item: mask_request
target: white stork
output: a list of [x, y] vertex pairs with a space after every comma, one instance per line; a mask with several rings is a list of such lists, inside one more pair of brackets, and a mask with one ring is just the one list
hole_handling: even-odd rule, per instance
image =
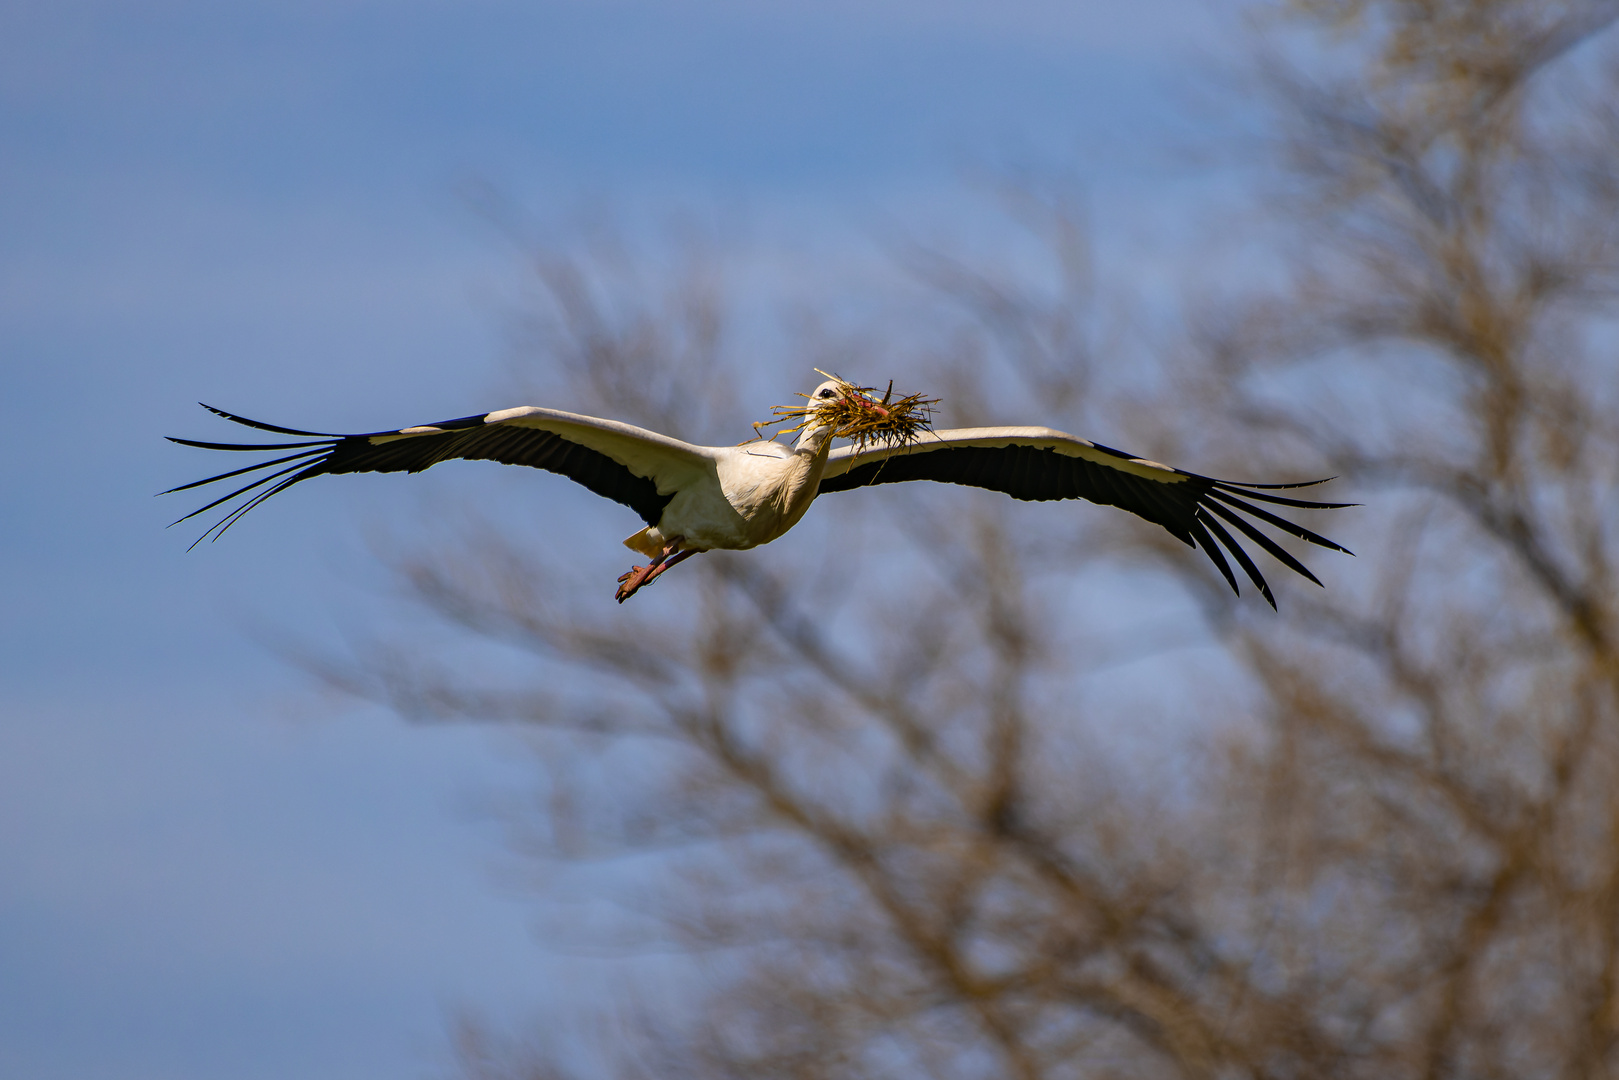
[[[1185, 543], [1201, 546], [1234, 590], [1240, 593], [1222, 544], [1274, 609], [1276, 600], [1257, 566], [1221, 523], [1229, 524], [1286, 566], [1320, 585], [1308, 569], [1236, 510], [1321, 547], [1348, 550], [1247, 500], [1305, 509], [1339, 508], [1353, 504], [1313, 502], [1266, 493], [1323, 482], [1266, 485], [1228, 482], [1188, 473], [1044, 427], [988, 427], [931, 431], [909, 444], [832, 447], [832, 427], [805, 426], [792, 448], [768, 440], [729, 447], [699, 446], [624, 423], [545, 408], [523, 407], [383, 432], [349, 435], [310, 432], [264, 424], [204, 405], [221, 417], [259, 430], [300, 437], [303, 441], [259, 444], [217, 443], [171, 438], [182, 445], [229, 451], [294, 451], [284, 456], [171, 489], [176, 492], [284, 465], [184, 517], [181, 522], [271, 483], [229, 512], [197, 539], [217, 538], [254, 506], [299, 481], [327, 473], [418, 471], [450, 458], [483, 459], [552, 470], [633, 509], [648, 525], [623, 543], [651, 560], [620, 577], [619, 603], [686, 557], [711, 549], [749, 549], [779, 537], [799, 521], [818, 494], [898, 481], [929, 480], [986, 488], [1024, 500], [1082, 499], [1125, 509], [1166, 528]], [[833, 379], [816, 388], [811, 402], [844, 393], [847, 385]]]

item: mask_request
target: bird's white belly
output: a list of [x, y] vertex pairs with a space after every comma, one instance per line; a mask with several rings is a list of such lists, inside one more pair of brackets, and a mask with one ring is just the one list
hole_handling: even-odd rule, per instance
[[815, 455], [794, 453], [778, 456], [744, 448], [717, 462], [717, 485], [706, 485], [681, 492], [668, 504], [655, 530], [664, 540], [681, 537], [685, 547], [700, 549], [747, 549], [769, 542], [797, 524], [812, 501], [827, 458], [825, 447]]

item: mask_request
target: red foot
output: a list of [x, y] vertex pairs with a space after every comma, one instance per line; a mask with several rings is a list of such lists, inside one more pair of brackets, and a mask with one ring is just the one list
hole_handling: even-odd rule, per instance
[[658, 564], [644, 566], [635, 566], [628, 572], [618, 579], [620, 585], [615, 598], [621, 604], [632, 595], [651, 578]]
[[687, 558], [699, 552], [695, 549], [680, 550], [678, 546], [680, 542], [678, 538], [669, 542], [662, 553], [645, 566], [636, 566], [618, 579], [620, 586], [616, 594], [616, 600], [621, 604], [642, 587], [657, 579], [663, 572]]

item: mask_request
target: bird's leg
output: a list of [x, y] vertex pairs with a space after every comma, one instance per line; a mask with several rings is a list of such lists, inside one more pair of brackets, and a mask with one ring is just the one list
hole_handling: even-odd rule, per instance
[[648, 585], [663, 573], [687, 558], [693, 555], [700, 553], [700, 549], [685, 549], [665, 559], [642, 581], [641, 585]]
[[669, 567], [696, 553], [695, 549], [681, 550], [682, 537], [675, 537], [667, 542], [662, 552], [646, 566], [636, 566], [618, 579], [620, 586], [616, 595], [618, 602], [622, 603], [644, 585], [648, 584]]

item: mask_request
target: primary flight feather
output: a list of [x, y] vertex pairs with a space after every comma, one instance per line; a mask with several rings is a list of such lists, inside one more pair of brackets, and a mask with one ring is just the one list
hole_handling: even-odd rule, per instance
[[[245, 444], [170, 438], [176, 443], [213, 450], [291, 453], [171, 489], [177, 492], [273, 469], [179, 520], [183, 521], [246, 496], [198, 539], [217, 538], [264, 500], [300, 481], [327, 473], [420, 471], [443, 460], [462, 458], [526, 465], [558, 473], [633, 509], [647, 525], [623, 542], [651, 560], [620, 577], [617, 599], [621, 602], [683, 559], [706, 550], [751, 548], [776, 539], [798, 522], [818, 494], [898, 481], [929, 480], [986, 488], [1026, 500], [1081, 499], [1125, 509], [1161, 526], [1186, 543], [1203, 548], [1235, 592], [1239, 591], [1226, 551], [1274, 609], [1275, 599], [1259, 568], [1226, 527], [1234, 529], [1284, 565], [1320, 585], [1311, 572], [1254, 523], [1258, 521], [1323, 548], [1347, 549], [1254, 503], [1305, 509], [1335, 509], [1354, 504], [1315, 502], [1271, 493], [1323, 482], [1262, 485], [1221, 481], [1172, 468], [1044, 427], [992, 427], [928, 431], [915, 441], [871, 442], [831, 449], [839, 429], [810, 415], [791, 448], [769, 440], [730, 447], [699, 446], [624, 423], [551, 409], [524, 407], [389, 431], [350, 435], [311, 432], [265, 424], [206, 406], [225, 419], [270, 433], [297, 437], [298, 441]], [[861, 389], [832, 378], [809, 395], [810, 404], [844, 404]]]

